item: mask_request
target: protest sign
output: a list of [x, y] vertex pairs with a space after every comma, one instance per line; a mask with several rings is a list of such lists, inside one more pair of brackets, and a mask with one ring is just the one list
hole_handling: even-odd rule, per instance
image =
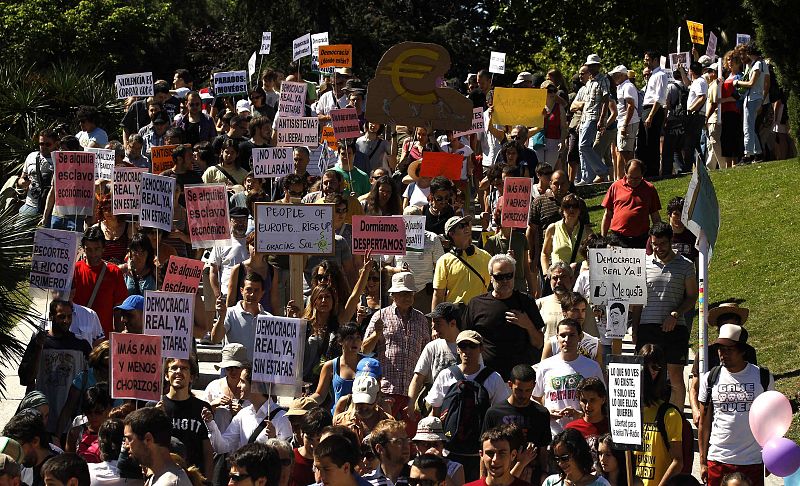
[[159, 174], [164, 171], [173, 167], [174, 163], [172, 155], [174, 149], [178, 145], [167, 145], [163, 146], [157, 146], [151, 147], [151, 173], [155, 174]]
[[319, 121], [317, 117], [281, 117], [277, 121], [278, 146], [282, 147], [289, 146], [316, 146], [319, 142]]
[[506, 53], [492, 51], [490, 54], [489, 73], [505, 74], [505, 63]]
[[503, 125], [522, 125], [530, 127], [542, 127], [544, 122], [542, 111], [545, 107], [547, 95], [547, 89], [535, 89], [501, 88], [494, 88], [492, 123]]
[[455, 131], [454, 136], [459, 137], [469, 135], [474, 133], [476, 134], [481, 133], [485, 130], [484, 123], [483, 111], [483, 107], [473, 108], [472, 126], [469, 130], [456, 132]]
[[231, 233], [227, 189], [225, 184], [199, 184], [185, 186], [185, 200], [189, 235], [193, 248], [208, 248], [214, 246], [230, 246]]
[[421, 163], [420, 176], [427, 177], [435, 177], [441, 175], [446, 177], [451, 180], [460, 180], [464, 157], [458, 153], [453, 154], [444, 152], [426, 152]]
[[78, 244], [81, 233], [63, 230], [37, 229], [34, 236], [30, 275], [30, 289], [54, 290], [68, 294], [72, 286], [74, 266]]
[[627, 331], [628, 313], [629, 307], [627, 301], [617, 300], [609, 300], [607, 304], [606, 313], [606, 326], [605, 337], [609, 339], [623, 339]]
[[142, 173], [145, 173], [148, 169], [136, 167], [114, 167], [112, 175], [112, 214], [117, 215], [129, 214], [132, 215], [139, 215], [140, 209], [140, 189]]
[[750, 44], [751, 38], [750, 34], [745, 34], [737, 33], [736, 38], [736, 45], [746, 45]]
[[667, 59], [666, 56], [660, 56], [660, 61], [659, 65], [661, 69], [666, 69], [666, 63]]
[[61, 215], [92, 215], [94, 195], [94, 182], [95, 158], [94, 154], [87, 152], [76, 152], [61, 151], [53, 152], [55, 187], [55, 205]]
[[333, 45], [319, 46], [319, 52], [318, 56], [319, 60], [319, 67], [323, 68], [330, 67], [352, 67], [352, 45], [348, 44], [339, 44]]
[[[643, 430], [642, 423], [642, 380], [643, 358], [639, 356], [611, 356], [611, 361], [608, 365], [609, 407], [609, 427], [615, 446], [630, 450], [639, 450], [643, 444], [642, 431], [646, 434], [659, 434], [657, 428], [654, 423]], [[637, 476], [639, 473], [639, 468], [648, 466], [637, 466]], [[650, 476], [644, 475], [640, 477], [653, 477], [652, 472]], [[652, 444], [653, 439], [649, 438], [648, 443]]]
[[426, 216], [422, 215], [404, 215], [406, 238], [406, 252], [421, 252], [424, 250], [425, 242], [425, 232]]
[[257, 203], [255, 207], [256, 239], [256, 248], [258, 252], [278, 254], [301, 254], [330, 255], [334, 253], [333, 204], [313, 204], [309, 205], [299, 204]]
[[246, 71], [229, 71], [227, 72], [218, 72], [213, 74], [214, 95], [217, 97], [240, 95], [248, 93], [248, 79]]
[[279, 178], [294, 173], [294, 167], [293, 150], [288, 147], [271, 147], [269, 148], [253, 148], [252, 153], [252, 167], [255, 178]]
[[260, 49], [258, 54], [264, 55], [269, 54], [271, 49], [271, 32], [262, 32], [262, 37]]
[[592, 282], [591, 301], [592, 305], [605, 305], [607, 301], [622, 300], [626, 301], [630, 304], [646, 304], [647, 300], [646, 271], [646, 255], [644, 249], [631, 249], [616, 247], [604, 249], [589, 249], [590, 282]]
[[110, 369], [111, 397], [115, 399], [129, 399], [153, 401], [161, 400], [161, 384], [163, 380], [161, 352], [161, 337], [130, 333], [112, 333], [110, 341], [111, 345]]
[[316, 72], [320, 70], [319, 63], [319, 47], [329, 44], [328, 32], [324, 32], [322, 33], [312, 34], [310, 38], [311, 38], [311, 70]]
[[248, 61], [248, 75], [251, 80], [253, 76], [256, 72], [256, 65], [257, 53], [255, 50]]
[[122, 99], [130, 97], [143, 97], [154, 96], [154, 85], [152, 72], [137, 73], [120, 75], [116, 75], [115, 87], [117, 94], [117, 99]]
[[439, 80], [445, 78], [450, 67], [450, 55], [446, 49], [436, 44], [412, 42], [405, 42], [395, 45], [385, 52], [377, 67], [375, 76], [369, 83], [366, 110], [366, 119], [376, 123], [410, 126], [426, 126], [433, 129], [454, 130], [467, 130], [471, 128], [472, 111], [473, 107], [471, 101], [454, 89], [440, 86]]
[[[310, 175], [321, 176], [327, 168], [332, 167], [337, 162], [338, 158], [337, 152], [324, 140], [322, 144], [318, 144], [310, 153], [310, 162], [307, 169]], [[332, 127], [323, 127], [323, 135], [328, 128], [332, 137]]]
[[703, 24], [698, 22], [687, 20], [687, 24], [691, 40], [693, 44], [699, 44], [701, 45], [705, 43], [704, 38], [704, 33]]
[[204, 263], [199, 260], [172, 255], [169, 260], [167, 266], [167, 271], [163, 282], [161, 290], [167, 292], [196, 293], [198, 289], [204, 267]]
[[175, 185], [175, 179], [171, 177], [161, 176], [142, 172], [140, 188], [141, 193], [140, 208], [140, 225], [143, 227], [149, 227], [162, 229], [168, 232], [172, 231], [173, 204], [173, 200]]
[[88, 148], [84, 151], [93, 153], [95, 157], [95, 180], [102, 179], [110, 181], [112, 180], [112, 174], [115, 163], [115, 150], [99, 148]]
[[503, 203], [501, 217], [501, 224], [504, 227], [517, 228], [527, 228], [529, 211], [531, 204], [532, 179], [528, 177], [506, 177], [504, 181]]
[[691, 54], [688, 52], [681, 52], [677, 53], [669, 53], [670, 68], [673, 72], [677, 70], [679, 65], [683, 66], [685, 71], [688, 73], [690, 62], [691, 64]]
[[710, 32], [709, 35], [707, 47], [706, 51], [706, 55], [712, 59], [716, 59], [717, 36], [713, 33], [715, 32]]
[[305, 82], [296, 82], [284, 81], [281, 83], [279, 107], [279, 117], [302, 117], [305, 113], [306, 92], [307, 86]]
[[[321, 142], [326, 143], [329, 150], [334, 152], [338, 152], [338, 143], [335, 132], [333, 126], [329, 125], [324, 125], [321, 130]], [[326, 165], [326, 168], [331, 165], [335, 164], [336, 160], [334, 160], [332, 164]]]
[[365, 254], [369, 250], [375, 255], [406, 255], [406, 244], [405, 221], [402, 216], [353, 216], [352, 229], [352, 254]]
[[304, 57], [311, 55], [312, 51], [311, 38], [310, 34], [306, 34], [296, 39], [292, 42], [293, 50], [292, 60], [295, 61]]
[[192, 337], [194, 302], [195, 294], [191, 293], [164, 292], [159, 291], [145, 291], [144, 300], [143, 322], [144, 335], [161, 336], [161, 352], [162, 358], [171, 357], [188, 360], [192, 345]]
[[331, 121], [336, 139], [357, 138], [361, 136], [361, 133], [358, 116], [354, 107], [348, 108], [336, 109], [330, 110]]
[[[258, 314], [255, 324], [255, 339], [253, 344], [252, 375], [252, 381], [292, 387], [297, 387], [302, 379], [302, 369], [306, 338], [306, 321], [302, 319], [280, 317]], [[281, 391], [273, 389], [272, 392], [277, 394]]]

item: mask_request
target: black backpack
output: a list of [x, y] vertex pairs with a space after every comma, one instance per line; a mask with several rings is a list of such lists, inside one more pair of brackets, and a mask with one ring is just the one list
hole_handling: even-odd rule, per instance
[[684, 133], [685, 122], [688, 115], [688, 103], [689, 89], [681, 83], [673, 82], [671, 85], [678, 89], [679, 93], [678, 103], [670, 108], [666, 123], [666, 128], [674, 135], [679, 135]]
[[448, 390], [442, 403], [440, 416], [446, 438], [446, 450], [457, 453], [474, 454], [479, 448], [480, 436], [484, 419], [486, 412], [491, 405], [491, 399], [483, 383], [493, 373], [491, 369], [484, 367], [473, 380], [467, 379], [457, 364], [448, 368], [457, 381]]
[[656, 415], [656, 425], [663, 442], [669, 451], [670, 443], [665, 422], [665, 416], [668, 410], [673, 409], [677, 412], [681, 419], [682, 432], [681, 439], [683, 466], [680, 473], [687, 474], [691, 474], [693, 466], [694, 454], [694, 437], [691, 425], [678, 407], [668, 401], [666, 401], [659, 406]]

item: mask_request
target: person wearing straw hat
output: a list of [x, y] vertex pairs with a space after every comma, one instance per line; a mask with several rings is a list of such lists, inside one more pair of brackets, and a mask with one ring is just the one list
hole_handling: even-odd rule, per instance
[[420, 176], [421, 165], [424, 159], [419, 159], [410, 163], [407, 170], [407, 175], [404, 177], [402, 182], [408, 186], [403, 194], [403, 208], [413, 204], [422, 208], [428, 204], [428, 199], [431, 189], [432, 177]]
[[595, 151], [593, 147], [597, 134], [605, 132], [608, 115], [609, 84], [607, 76], [600, 73], [601, 60], [597, 54], [590, 54], [581, 70], [586, 75], [582, 78], [585, 82], [586, 95], [581, 103], [582, 112], [579, 139], [579, 147], [581, 167], [580, 180], [574, 184], [580, 185], [603, 181], [607, 179], [608, 170], [599, 154]]
[[239, 387], [240, 378], [242, 370], [250, 365], [247, 356], [247, 350], [242, 343], [231, 342], [225, 345], [221, 352], [221, 362], [214, 365], [215, 369], [224, 371], [224, 376], [209, 383], [205, 390], [205, 401], [208, 402], [214, 414], [215, 421], [222, 430], [226, 429], [234, 416], [241, 410], [243, 401]]
[[[447, 440], [443, 428], [442, 422], [438, 417], [430, 416], [422, 419], [418, 424], [416, 433], [411, 440], [416, 449], [418, 454], [417, 458], [425, 455], [438, 457], [444, 462], [446, 469], [446, 476], [444, 486], [462, 486], [465, 482], [464, 469], [462, 464], [453, 460], [443, 457], [444, 444]], [[411, 473], [411, 477], [414, 478], [414, 470], [415, 466], [412, 466]]]
[[466, 304], [474, 297], [485, 293], [489, 282], [488, 265], [491, 256], [485, 250], [475, 247], [472, 243], [472, 235], [471, 216], [453, 216], [445, 222], [444, 233], [450, 244], [450, 251], [446, 253], [437, 261], [433, 281], [434, 293], [431, 305], [434, 309], [439, 302], [462, 302]]

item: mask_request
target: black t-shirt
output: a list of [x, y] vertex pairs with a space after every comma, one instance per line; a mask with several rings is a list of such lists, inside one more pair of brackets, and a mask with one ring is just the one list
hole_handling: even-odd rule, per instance
[[[530, 442], [539, 447], [547, 447], [552, 439], [550, 428], [550, 416], [548, 410], [539, 403], [531, 401], [529, 405], [521, 408], [513, 406], [507, 400], [489, 408], [486, 413], [483, 425], [483, 432], [499, 425], [508, 424], [514, 424], [522, 430], [526, 442]], [[534, 469], [532, 478], [540, 478], [539, 461], [534, 461], [530, 464]]]
[[173, 427], [172, 436], [183, 442], [187, 451], [188, 463], [197, 465], [201, 472], [205, 470], [203, 447], [204, 442], [209, 440], [207, 428], [202, 418], [202, 409], [206, 407], [211, 408], [208, 403], [193, 396], [186, 400], [179, 401], [173, 400], [166, 396], [162, 396], [163, 409], [168, 416], [172, 418]]
[[438, 215], [432, 215], [430, 212], [430, 205], [424, 205], [423, 212], [426, 218], [426, 231], [430, 231], [438, 235], [443, 235], [444, 233], [445, 224], [449, 218], [455, 215], [454, 209], [450, 206], [446, 206], [448, 207]]
[[200, 141], [200, 122], [190, 122], [187, 115], [183, 122], [183, 137], [182, 139], [183, 143], [188, 144], [194, 145]]
[[480, 333], [484, 340], [483, 347], [483, 356], [485, 365], [497, 371], [505, 381], [509, 379], [512, 368], [519, 364], [533, 364], [538, 363], [541, 357], [541, 350], [531, 345], [527, 331], [520, 327], [507, 321], [505, 315], [506, 311], [517, 310], [525, 312], [537, 329], [544, 328], [544, 323], [535, 301], [530, 295], [515, 290], [510, 298], [503, 300], [493, 297], [491, 292], [472, 298], [467, 307], [465, 318], [465, 329], [472, 329]]

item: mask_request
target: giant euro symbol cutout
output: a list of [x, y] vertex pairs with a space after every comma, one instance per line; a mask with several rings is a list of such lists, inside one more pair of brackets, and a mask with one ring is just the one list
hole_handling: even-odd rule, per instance
[[466, 130], [471, 127], [472, 111], [472, 103], [454, 89], [443, 87], [443, 80], [450, 66], [450, 56], [446, 49], [436, 44], [411, 42], [403, 42], [392, 47], [383, 55], [377, 68], [375, 78], [369, 82], [367, 99], [366, 116], [372, 122], [410, 126], [423, 126], [436, 129], [455, 130]]

